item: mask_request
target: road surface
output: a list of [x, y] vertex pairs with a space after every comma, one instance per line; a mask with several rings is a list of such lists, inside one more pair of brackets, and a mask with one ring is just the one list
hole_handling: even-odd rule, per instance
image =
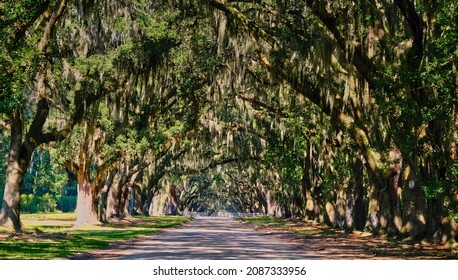
[[76, 259], [90, 259], [113, 260], [140, 259], [144, 260], [157, 259], [165, 260], [170, 259], [176, 260], [187, 259], [193, 260], [204, 259], [217, 259], [221, 260], [240, 259], [283, 259], [287, 260], [311, 258], [306, 256], [304, 248], [287, 240], [279, 238], [272, 234], [259, 232], [230, 218], [208, 217], [199, 217], [181, 227], [167, 230], [160, 233], [121, 243], [106, 249], [93, 251], [74, 257]]

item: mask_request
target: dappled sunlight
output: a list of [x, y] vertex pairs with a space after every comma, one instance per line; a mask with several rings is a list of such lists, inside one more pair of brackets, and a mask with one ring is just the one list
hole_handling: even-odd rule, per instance
[[125, 239], [130, 239], [158, 233], [164, 228], [177, 226], [190, 219], [189, 217], [157, 217], [153, 219], [140, 217], [130, 218], [107, 224], [91, 225], [78, 228], [73, 227], [76, 216], [69, 215], [63, 219], [65, 215], [57, 214], [39, 214], [37, 215], [24, 215], [26, 222], [23, 233], [0, 232], [0, 259], [48, 259], [61, 258], [91, 250], [104, 248], [112, 243]]
[[348, 235], [342, 230], [333, 229], [307, 222], [266, 217], [253, 218], [255, 227], [228, 218], [206, 217], [200, 217], [192, 222], [181, 227], [166, 231], [161, 234], [120, 243], [107, 250], [98, 250], [74, 257], [80, 259], [210, 259], [340, 259], [431, 259], [446, 258], [451, 256], [432, 248], [420, 251], [418, 246], [412, 245], [399, 245], [398, 243], [373, 237], [370, 233], [356, 231]]
[[161, 234], [144, 238], [140, 240], [135, 240], [118, 245], [110, 250], [104, 250], [90, 253], [92, 257], [98, 259], [300, 259], [307, 258], [306, 253], [294, 244], [289, 244], [287, 241], [276, 238], [270, 235], [256, 232], [239, 222], [228, 218], [205, 217], [200, 217], [193, 221], [179, 228], [167, 231]]
[[445, 259], [449, 258], [456, 259], [458, 256], [443, 246], [437, 246], [424, 242], [404, 242], [393, 239], [389, 239], [385, 236], [377, 237], [368, 232], [354, 231], [351, 233], [347, 233], [343, 230], [316, 224], [310, 221], [291, 221], [285, 218], [283, 225], [270, 225], [266, 224], [259, 226], [259, 222], [255, 217], [254, 221], [246, 220], [251, 223], [259, 231], [288, 241], [299, 246], [309, 254], [319, 259]]

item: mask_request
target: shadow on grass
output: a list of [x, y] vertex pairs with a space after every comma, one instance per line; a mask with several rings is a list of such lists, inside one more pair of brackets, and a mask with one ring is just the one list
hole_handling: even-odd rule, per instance
[[[35, 232], [17, 235], [13, 234], [0, 239], [0, 258], [5, 260], [10, 259], [16, 260], [23, 259], [45, 259], [64, 258], [76, 254], [96, 249], [101, 249], [106, 247], [115, 241], [130, 239], [150, 234], [158, 233], [161, 229], [180, 225], [189, 220], [189, 218], [183, 217], [163, 217], [145, 218], [138, 218], [127, 224], [113, 224], [112, 226], [106, 225], [102, 226], [98, 229], [78, 230], [72, 229], [67, 226], [51, 225], [29, 225], [27, 226]], [[43, 219], [43, 214], [41, 214], [40, 219]]]
[[456, 253], [443, 246], [435, 246], [426, 242], [423, 246], [422, 241], [407, 240], [400, 236], [396, 238], [389, 238], [385, 236], [377, 237], [367, 233], [359, 232], [349, 233], [339, 229], [304, 221], [269, 217], [251, 217], [239, 219], [244, 222], [252, 225], [261, 230], [284, 232], [291, 234], [290, 238], [297, 240], [310, 252], [317, 252], [322, 254], [323, 258], [335, 258], [340, 247], [340, 257], [367, 258], [406, 259], [457, 259]]

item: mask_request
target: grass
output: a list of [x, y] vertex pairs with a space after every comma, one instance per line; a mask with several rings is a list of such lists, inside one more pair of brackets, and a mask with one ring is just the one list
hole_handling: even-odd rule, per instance
[[285, 219], [275, 217], [267, 216], [263, 216], [259, 217], [250, 217], [240, 218], [239, 220], [255, 225], [255, 226], [260, 228], [271, 227], [280, 227], [287, 226], [287, 223]]
[[73, 223], [76, 219], [75, 213], [52, 213], [50, 214], [25, 214], [21, 215], [25, 233], [21, 234], [12, 234], [4, 231], [0, 233], [0, 259], [11, 259], [15, 260], [26, 259], [49, 259], [64, 258], [78, 253], [82, 253], [91, 250], [104, 248], [116, 241], [129, 239], [159, 232], [163, 229], [180, 225], [190, 220], [190, 217], [174, 216], [150, 217], [136, 217], [121, 221], [118, 223], [112, 223], [105, 225], [90, 226], [80, 229], [72, 229]]
[[257, 228], [263, 229], [266, 228], [270, 228], [285, 229], [301, 235], [318, 235], [331, 236], [341, 234], [338, 230], [324, 226], [304, 226], [303, 222], [299, 220], [281, 218], [266, 216], [260, 217], [254, 217], [240, 218], [239, 220], [253, 225]]

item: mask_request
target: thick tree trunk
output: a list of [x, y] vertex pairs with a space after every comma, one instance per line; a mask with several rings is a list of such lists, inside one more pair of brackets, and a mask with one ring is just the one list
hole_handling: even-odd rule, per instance
[[91, 185], [86, 175], [78, 175], [78, 191], [76, 212], [77, 214], [77, 219], [74, 226], [79, 227], [86, 225], [94, 224], [98, 224], [97, 213], [97, 199], [94, 195], [92, 190]]
[[107, 215], [107, 211], [108, 193], [108, 186], [104, 186], [100, 194], [99, 216], [99, 221], [102, 223], [108, 223]]
[[426, 232], [425, 202], [423, 193], [418, 184], [415, 184], [413, 188], [406, 187], [403, 193], [404, 222], [403, 224], [402, 231], [410, 236], [417, 238], [421, 238], [425, 236]]
[[99, 219], [101, 223], [106, 223], [108, 222], [107, 215], [108, 193], [112, 186], [115, 175], [118, 172], [115, 170], [111, 170], [113, 171], [110, 171], [108, 176], [104, 183], [104, 187], [102, 189], [100, 193]]
[[131, 184], [130, 186], [131, 190], [129, 204], [129, 213], [132, 215], [140, 215], [142, 211], [142, 207], [141, 188], [141, 183], [143, 180], [143, 170], [132, 176]]
[[390, 160], [390, 164], [389, 173], [387, 179], [387, 189], [390, 201], [390, 214], [392, 218], [392, 222], [390, 224], [390, 229], [388, 230], [390, 233], [397, 234], [401, 231], [402, 227], [402, 211], [401, 207], [402, 205], [401, 198], [402, 176], [401, 177], [403, 163], [400, 151], [395, 148], [390, 151], [389, 156]]
[[354, 197], [354, 202], [353, 215], [354, 223], [353, 227], [358, 230], [363, 230], [365, 225], [366, 214], [365, 195], [364, 182], [363, 169], [363, 165], [362, 161], [358, 158], [354, 166], [354, 189], [353, 193]]
[[20, 209], [20, 201], [23, 179], [30, 162], [33, 153], [38, 146], [43, 143], [47, 143], [55, 139], [48, 134], [43, 134], [43, 127], [46, 121], [49, 111], [49, 106], [46, 98], [41, 98], [38, 102], [37, 107], [37, 111], [31, 124], [29, 130], [24, 137], [23, 132], [24, 126], [22, 118], [22, 109], [18, 108], [14, 110], [10, 117], [11, 133], [11, 138], [7, 169], [5, 190], [2, 205], [2, 209], [0, 215], [0, 224], [9, 227], [13, 227], [16, 231], [20, 231], [21, 226], [19, 213]]
[[142, 211], [142, 205], [141, 190], [141, 186], [137, 184], [136, 184], [132, 186], [132, 193], [131, 200], [129, 204], [129, 212], [133, 215], [141, 215]]
[[148, 182], [148, 185], [145, 192], [146, 199], [144, 203], [143, 202], [142, 210], [143, 214], [147, 216], [150, 216], [151, 211], [150, 210], [153, 199], [155, 195], [158, 191], [158, 186], [159, 182], [162, 177], [162, 172], [161, 172], [150, 175], [150, 178]]
[[0, 225], [7, 228], [13, 229], [18, 232], [21, 232], [20, 211], [20, 199], [23, 180], [26, 166], [21, 162], [21, 153], [22, 141], [23, 125], [21, 117], [20, 109], [16, 109], [10, 117], [11, 129], [11, 139], [8, 158], [6, 180], [1, 210], [0, 213]]
[[447, 232], [446, 228], [443, 228], [443, 222], [442, 224], [443, 214], [443, 207], [440, 200], [436, 199], [428, 199], [426, 202], [426, 234], [429, 239], [439, 242], [449, 239], [448, 236], [451, 236], [451, 232]]
[[118, 207], [117, 212], [117, 216], [121, 218], [128, 217], [130, 216], [129, 209], [129, 198], [130, 188], [128, 183], [124, 183], [121, 189]]
[[312, 143], [310, 143], [306, 159], [305, 159], [302, 177], [302, 184], [303, 186], [302, 191], [304, 192], [305, 214], [305, 218], [317, 222], [324, 223], [324, 212], [322, 212], [324, 208], [321, 204], [319, 200], [319, 196], [320, 188], [318, 182], [318, 173], [319, 171], [314, 159], [314, 147]]
[[108, 192], [107, 214], [107, 218], [120, 217], [119, 208], [119, 206], [121, 202], [122, 188], [121, 183], [123, 175], [121, 170], [123, 169], [121, 167], [119, 171], [118, 171]]
[[177, 215], [178, 213], [178, 203], [177, 201], [176, 186], [172, 184], [168, 186], [167, 191], [167, 200], [168, 202], [166, 206], [166, 215]]
[[370, 168], [368, 169], [369, 185], [370, 185], [369, 192], [368, 221], [367, 219], [366, 227], [370, 228], [375, 235], [389, 233], [389, 231], [395, 228], [392, 224], [394, 224], [393, 219], [390, 212], [390, 200], [388, 191], [386, 188], [386, 182], [384, 177], [382, 174], [373, 172]]
[[363, 164], [360, 158], [358, 156], [355, 161], [352, 165], [353, 177], [347, 190], [346, 198], [345, 219], [345, 226], [346, 230], [350, 231], [355, 229], [360, 231], [364, 229], [366, 217], [366, 209], [364, 199], [365, 195], [364, 188]]
[[130, 178], [126, 178], [125, 183], [123, 187], [122, 194], [122, 206], [120, 209], [120, 213], [122, 217], [131, 216], [132, 213], [131, 208], [133, 211], [133, 205], [135, 198], [134, 193], [134, 189], [138, 181], [142, 179], [142, 171], [138, 171], [133, 174]]
[[147, 194], [147, 197], [143, 204], [142, 209], [142, 211], [143, 215], [148, 216], [150, 216], [150, 209], [152, 201], [153, 201], [154, 193], [151, 189]]
[[404, 181], [405, 181], [403, 193], [403, 221], [402, 232], [411, 236], [415, 238], [421, 238], [425, 236], [426, 232], [426, 210], [425, 212], [426, 203], [422, 189], [420, 187], [420, 183], [418, 177], [416, 176], [417, 172], [414, 172], [410, 166], [407, 166], [404, 171]]

